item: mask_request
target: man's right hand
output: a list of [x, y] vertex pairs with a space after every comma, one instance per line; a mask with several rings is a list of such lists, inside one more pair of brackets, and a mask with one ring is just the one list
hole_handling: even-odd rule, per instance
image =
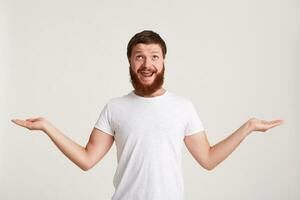
[[45, 118], [39, 117], [37, 118], [32, 118], [24, 120], [16, 119], [12, 119], [11, 121], [16, 124], [20, 126], [24, 127], [30, 130], [38, 130], [45, 131], [46, 127], [50, 124], [49, 123]]
[[51, 139], [58, 148], [73, 162], [83, 170], [85, 171], [93, 167], [96, 163], [100, 161], [109, 150], [114, 142], [114, 136], [106, 133], [96, 128], [94, 128], [91, 134], [87, 145], [84, 147], [78, 144], [66, 136], [59, 130], [44, 118], [40, 117], [36, 118], [32, 118], [24, 120], [16, 119], [10, 120], [14, 123], [22, 127], [24, 127], [30, 130], [40, 130], [46, 133]]

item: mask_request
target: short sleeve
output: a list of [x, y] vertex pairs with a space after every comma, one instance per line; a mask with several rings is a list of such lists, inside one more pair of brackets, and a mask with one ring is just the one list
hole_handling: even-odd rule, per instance
[[194, 105], [190, 102], [189, 101], [189, 105], [187, 109], [187, 120], [185, 130], [185, 136], [193, 135], [194, 134], [204, 130], [204, 127], [202, 122], [200, 118]]
[[104, 108], [103, 108], [97, 121], [95, 124], [95, 128], [96, 128], [106, 133], [114, 136], [114, 132], [112, 127], [111, 124], [111, 116], [108, 105], [107, 103]]

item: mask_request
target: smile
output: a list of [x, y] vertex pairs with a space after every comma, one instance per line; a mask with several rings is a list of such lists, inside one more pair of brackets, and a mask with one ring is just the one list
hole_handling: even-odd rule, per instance
[[140, 74], [144, 77], [151, 77], [154, 73], [155, 72], [151, 72], [141, 71]]

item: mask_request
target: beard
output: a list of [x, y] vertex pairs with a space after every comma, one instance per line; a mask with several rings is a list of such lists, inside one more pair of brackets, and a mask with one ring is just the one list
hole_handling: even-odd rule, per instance
[[131, 65], [129, 68], [131, 80], [132, 85], [137, 93], [143, 95], [148, 96], [152, 94], [162, 87], [162, 86], [164, 82], [164, 74], [165, 68], [163, 64], [163, 68], [161, 72], [159, 73], [157, 73], [157, 69], [152, 76], [157, 75], [151, 84], [143, 84], [140, 80], [137, 73], [138, 73], [143, 70], [144, 70], [144, 68], [140, 68], [136, 74], [134, 71], [133, 72]]

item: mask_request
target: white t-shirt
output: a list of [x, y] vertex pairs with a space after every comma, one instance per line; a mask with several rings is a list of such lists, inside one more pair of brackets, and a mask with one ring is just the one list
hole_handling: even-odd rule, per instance
[[94, 127], [114, 136], [117, 150], [117, 158], [118, 164], [113, 181], [115, 192], [112, 197], [112, 200], [184, 200], [184, 187], [181, 163], [182, 150], [184, 136], [191, 135], [204, 130], [202, 123], [192, 103], [188, 100], [184, 98], [167, 91], [162, 95], [148, 98], [139, 96], [132, 91], [128, 94], [117, 98], [111, 99], [104, 107]]

